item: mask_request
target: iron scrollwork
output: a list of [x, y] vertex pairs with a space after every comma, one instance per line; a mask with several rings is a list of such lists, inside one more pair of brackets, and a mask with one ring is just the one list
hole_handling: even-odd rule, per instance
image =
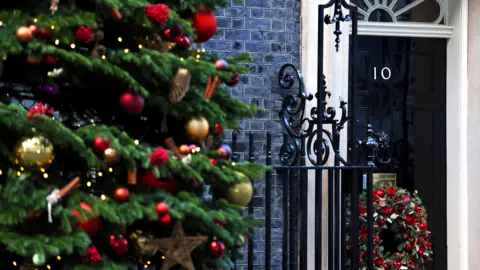
[[[318, 92], [315, 96], [316, 99], [321, 98], [324, 109], [320, 110], [316, 107], [312, 107], [310, 111], [310, 117], [305, 117], [306, 102], [313, 100], [314, 96], [310, 94], [307, 94], [302, 74], [292, 64], [286, 64], [280, 69], [279, 76], [279, 85], [285, 89], [292, 89], [297, 79], [299, 89], [297, 93], [288, 94], [284, 99], [282, 105], [282, 110], [279, 115], [283, 122], [288, 134], [291, 138], [291, 142], [285, 142], [280, 149], [280, 158], [283, 165], [296, 165], [300, 159], [302, 139], [305, 140], [306, 152], [308, 158], [311, 163], [317, 165], [325, 165], [329, 159], [332, 149], [335, 154], [336, 160], [342, 164], [347, 165], [347, 163], [340, 154], [339, 145], [340, 139], [340, 133], [349, 119], [347, 115], [347, 103], [340, 97], [340, 105], [341, 115], [339, 120], [334, 119], [337, 115], [334, 107], [327, 107], [327, 100], [332, 94], [326, 90], [325, 76], [322, 78], [325, 91], [325, 95], [320, 98]], [[330, 129], [325, 129], [317, 126], [319, 111], [324, 111], [322, 118], [322, 123], [330, 126]], [[317, 138], [317, 128], [322, 128], [322, 138]], [[318, 148], [318, 144], [322, 145]], [[321, 149], [319, 153], [317, 149]]]

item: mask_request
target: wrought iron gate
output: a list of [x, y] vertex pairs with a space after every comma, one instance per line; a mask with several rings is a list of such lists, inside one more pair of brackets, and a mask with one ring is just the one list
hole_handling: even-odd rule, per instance
[[[366, 136], [363, 141], [350, 142], [347, 158], [341, 155], [340, 148], [340, 133], [349, 122], [355, 123], [355, 114], [348, 114], [345, 100], [340, 99], [340, 113], [333, 107], [327, 105], [327, 100], [330, 96], [323, 73], [324, 42], [323, 37], [325, 24], [333, 25], [337, 52], [339, 48], [341, 32], [339, 23], [351, 21], [352, 25], [350, 60], [350, 77], [352, 82], [356, 81], [355, 63], [357, 40], [357, 8], [348, 4], [343, 0], [332, 0], [324, 5], [319, 5], [318, 44], [318, 87], [315, 95], [307, 94], [302, 75], [293, 65], [287, 64], [282, 67], [278, 76], [280, 86], [285, 89], [294, 89], [298, 87], [298, 91], [285, 97], [279, 116], [287, 130], [278, 153], [272, 154], [272, 135], [267, 133], [266, 144], [265, 161], [267, 165], [273, 165], [273, 171], [266, 173], [264, 190], [265, 236], [264, 258], [260, 257], [256, 238], [249, 242], [245, 265], [238, 264], [234, 267], [250, 270], [258, 268], [259, 258], [263, 259], [265, 269], [327, 269], [331, 270], [344, 269], [374, 269], [373, 242], [373, 211], [372, 196], [367, 196], [367, 250], [365, 258], [360, 257], [359, 234], [359, 195], [365, 188], [368, 195], [373, 193], [373, 172], [377, 158], [378, 145], [370, 124], [365, 132]], [[272, 216], [272, 203], [277, 203], [278, 197], [272, 196], [272, 183], [280, 187], [282, 211]], [[280, 225], [281, 237], [275, 232], [275, 240], [281, 240], [281, 256], [276, 256], [275, 250], [279, 249], [272, 237], [272, 225]], [[250, 133], [248, 161], [254, 162], [259, 153], [255, 153], [253, 135]], [[349, 103], [355, 109], [355, 82], [349, 83]], [[308, 239], [314, 237], [314, 261], [308, 261]], [[322, 232], [323, 202], [327, 202], [327, 233]], [[232, 137], [233, 141], [233, 158], [238, 159], [236, 136], [235, 132]], [[309, 112], [305, 112], [308, 101], [316, 101], [316, 106]], [[308, 208], [314, 206], [314, 217], [309, 225]], [[355, 128], [349, 128], [350, 138], [356, 138]], [[250, 214], [254, 214], [254, 205], [252, 202], [247, 209]], [[326, 9], [333, 6], [333, 15], [325, 15]], [[308, 196], [315, 196], [314, 205], [309, 205]], [[323, 188], [327, 189], [327, 200], [322, 199]], [[327, 246], [322, 246], [323, 235], [327, 235]], [[315, 182], [315, 190], [309, 190], [309, 182]], [[309, 228], [312, 224], [314, 228], [309, 235]], [[326, 254], [326, 262], [322, 261], [323, 254]], [[343, 15], [344, 10], [348, 10], [349, 15]], [[278, 157], [277, 163], [272, 162]], [[362, 182], [366, 187], [361, 187]]]

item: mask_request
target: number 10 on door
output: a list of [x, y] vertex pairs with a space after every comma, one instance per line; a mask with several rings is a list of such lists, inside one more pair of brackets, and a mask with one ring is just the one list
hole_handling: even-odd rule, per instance
[[383, 80], [389, 80], [391, 77], [391, 72], [390, 68], [386, 67], [383, 67], [380, 71], [380, 72], [377, 71], [377, 67], [373, 67], [374, 75], [374, 80], [377, 80], [378, 72], [380, 76]]

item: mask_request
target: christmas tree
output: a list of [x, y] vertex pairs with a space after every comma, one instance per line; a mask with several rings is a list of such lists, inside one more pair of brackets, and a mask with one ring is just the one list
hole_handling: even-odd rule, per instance
[[228, 87], [237, 85], [239, 75], [247, 70], [240, 64], [251, 59], [247, 53], [223, 60], [201, 49], [201, 45], [216, 33], [215, 7], [227, 5], [223, 0], [208, 1], [196, 0], [168, 1], [164, 2], [140, 0], [28, 0], [24, 1], [3, 1], [0, 5], [0, 54], [1, 59], [0, 130], [0, 269], [126, 269], [133, 266], [161, 269], [231, 269], [233, 256], [241, 256], [238, 250], [247, 240], [256, 225], [253, 218], [240, 214], [252, 197], [252, 180], [261, 177], [264, 167], [250, 163], [236, 163], [231, 160], [232, 149], [222, 143], [224, 129], [236, 129], [238, 119], [251, 116], [257, 109], [231, 97]]

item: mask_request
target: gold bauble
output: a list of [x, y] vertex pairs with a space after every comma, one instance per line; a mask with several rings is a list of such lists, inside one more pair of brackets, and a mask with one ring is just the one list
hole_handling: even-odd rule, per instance
[[42, 136], [38, 135], [30, 138], [23, 139], [17, 146], [15, 150], [17, 158], [22, 165], [27, 166], [37, 166], [44, 167], [49, 165], [53, 161], [54, 157], [53, 152], [54, 148], [50, 141], [46, 138]]
[[22, 42], [26, 42], [30, 41], [33, 37], [32, 31], [28, 28], [30, 27], [22, 26], [17, 29], [16, 34], [17, 38]]
[[209, 124], [207, 120], [203, 117], [192, 118], [186, 125], [185, 128], [188, 134], [192, 140], [200, 141], [204, 139], [208, 134], [209, 130]]
[[[253, 194], [253, 189], [251, 181], [250, 180], [246, 182], [237, 183], [229, 187], [227, 190], [225, 197], [230, 203], [239, 205], [243, 206], [247, 206], [252, 198]], [[240, 176], [247, 178], [243, 173], [237, 172]]]
[[116, 150], [112, 148], [107, 148], [104, 152], [104, 162], [108, 164], [115, 164], [119, 162], [120, 160], [120, 156]]

